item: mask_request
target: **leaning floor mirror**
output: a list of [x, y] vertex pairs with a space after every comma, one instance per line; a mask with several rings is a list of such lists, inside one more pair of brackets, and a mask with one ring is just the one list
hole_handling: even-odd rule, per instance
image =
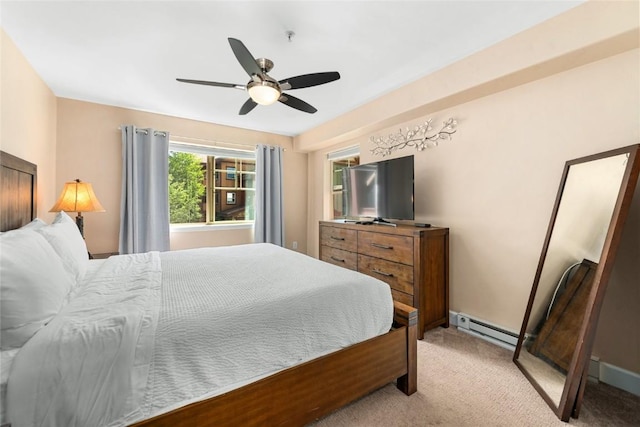
[[566, 162], [520, 333], [513, 360], [561, 420], [566, 421], [572, 416], [577, 418], [586, 383], [588, 363], [592, 350], [599, 314], [616, 252], [638, 180], [640, 168], [640, 144], [638, 144]]

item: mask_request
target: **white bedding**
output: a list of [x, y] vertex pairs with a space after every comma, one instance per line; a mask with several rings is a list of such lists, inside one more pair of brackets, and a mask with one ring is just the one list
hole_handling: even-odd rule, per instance
[[270, 244], [249, 245], [111, 257], [106, 260], [91, 282], [83, 286], [59, 315], [27, 342], [15, 359], [8, 386], [8, 414], [15, 426], [72, 426], [125, 425], [229, 390], [266, 375], [386, 332], [391, 328], [393, 306], [389, 286], [380, 281]]
[[9, 375], [11, 368], [13, 360], [20, 349], [12, 349], [8, 350], [0, 351], [0, 424], [4, 425], [6, 421], [6, 392]]
[[[20, 349], [16, 348], [10, 350], [0, 351], [0, 424], [4, 425], [7, 421], [6, 416], [6, 392], [9, 375], [15, 357]], [[105, 260], [89, 260], [87, 271], [83, 280], [85, 281], [91, 281], [102, 264]], [[40, 224], [42, 220], [36, 219], [31, 224]], [[72, 298], [75, 293], [72, 291], [68, 298]]]

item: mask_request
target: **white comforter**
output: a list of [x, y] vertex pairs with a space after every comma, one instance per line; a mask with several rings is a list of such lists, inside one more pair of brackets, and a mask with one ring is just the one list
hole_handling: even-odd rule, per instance
[[90, 283], [85, 284], [57, 317], [25, 344], [14, 361], [8, 387], [8, 417], [14, 426], [119, 426], [165, 412], [193, 401], [216, 395], [288, 367], [386, 332], [391, 327], [393, 307], [389, 286], [377, 280], [270, 244], [255, 244], [238, 246], [112, 257], [106, 261]]

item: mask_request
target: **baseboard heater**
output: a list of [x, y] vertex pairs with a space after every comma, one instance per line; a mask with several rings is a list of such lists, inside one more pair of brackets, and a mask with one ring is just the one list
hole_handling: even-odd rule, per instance
[[485, 340], [509, 350], [514, 350], [518, 340], [518, 334], [507, 330], [487, 322], [472, 318], [464, 313], [460, 313], [450, 312], [450, 323], [454, 324], [459, 330], [481, 338]]
[[[467, 314], [450, 311], [450, 325], [457, 326], [458, 330], [468, 333], [509, 350], [514, 351], [517, 344], [518, 334], [489, 323], [472, 318]], [[590, 360], [589, 369], [589, 380], [596, 382], [600, 381], [629, 392], [640, 397], [640, 374], [626, 370], [622, 368], [602, 362], [597, 357], [592, 356]]]

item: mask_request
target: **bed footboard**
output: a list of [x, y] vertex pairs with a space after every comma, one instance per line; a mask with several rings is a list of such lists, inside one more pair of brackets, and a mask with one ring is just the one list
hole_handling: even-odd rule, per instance
[[150, 426], [169, 426], [176, 427], [244, 425], [249, 426], [275, 425], [282, 426], [301, 426], [318, 419], [373, 391], [395, 380], [399, 389], [409, 396], [417, 390], [417, 309], [396, 302], [394, 320], [395, 327], [388, 333], [288, 369], [224, 394], [199, 402], [194, 403], [160, 416], [137, 423], [135, 427]]
[[394, 325], [398, 326], [405, 327], [407, 335], [407, 373], [397, 379], [397, 387], [407, 395], [411, 395], [417, 391], [417, 335], [418, 329], [417, 325], [418, 319], [418, 310], [412, 307], [394, 300]]

